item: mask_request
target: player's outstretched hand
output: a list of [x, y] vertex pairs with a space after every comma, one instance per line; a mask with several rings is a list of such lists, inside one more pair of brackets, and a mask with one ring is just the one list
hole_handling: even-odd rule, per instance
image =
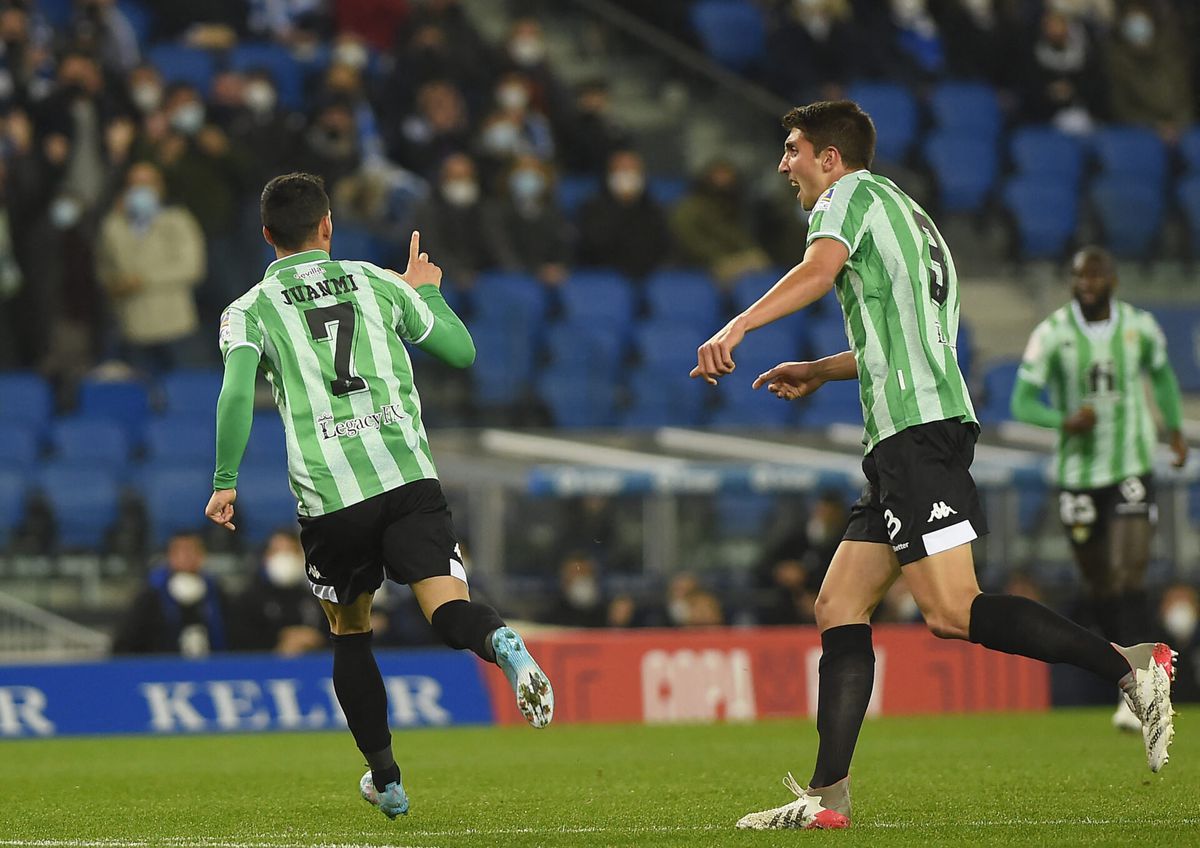
[[234, 514], [234, 502], [236, 498], [236, 489], [214, 490], [205, 510], [205, 514], [207, 518], [231, 531], [235, 530], [235, 526], [232, 522]]
[[419, 241], [420, 237], [419, 231], [413, 231], [410, 243], [410, 248], [407, 268], [402, 276], [408, 284], [414, 288], [426, 285], [433, 285], [440, 288], [442, 277], [442, 270], [436, 265], [430, 262], [428, 254], [420, 251]]
[[732, 372], [736, 367], [732, 355], [734, 348], [744, 339], [745, 331], [738, 320], [734, 319], [697, 349], [698, 364], [688, 375], [693, 378], [701, 377], [712, 386], [717, 385], [717, 378]]
[[784, 362], [759, 375], [752, 385], [755, 390], [765, 385], [771, 393], [785, 400], [791, 400], [812, 395], [826, 380], [817, 373], [816, 362]]

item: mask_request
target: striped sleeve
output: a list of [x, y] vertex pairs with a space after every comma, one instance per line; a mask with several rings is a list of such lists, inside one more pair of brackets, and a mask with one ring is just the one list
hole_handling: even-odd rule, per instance
[[1157, 371], [1168, 365], [1168, 356], [1167, 341], [1160, 325], [1151, 313], [1143, 311], [1139, 313], [1140, 320], [1139, 324], [1142, 338], [1143, 364], [1149, 371]]
[[395, 325], [396, 330], [402, 340], [415, 344], [424, 341], [433, 330], [435, 318], [429, 307], [413, 288], [396, 272], [363, 261], [362, 265], [369, 274], [382, 282], [384, 291], [397, 310]]
[[1054, 348], [1054, 326], [1049, 319], [1039, 324], [1030, 336], [1023, 355], [1018, 374], [1020, 378], [1039, 388], [1045, 386], [1048, 378], [1049, 364]]
[[219, 329], [219, 347], [223, 360], [227, 359], [230, 352], [240, 347], [251, 347], [261, 356], [263, 352], [262, 328], [255, 310], [255, 301], [241, 298], [228, 307], [221, 315]]
[[871, 192], [863, 186], [863, 179], [836, 184], [828, 189], [817, 202], [810, 217], [807, 243], [811, 244], [817, 238], [831, 238], [844, 243], [851, 256], [856, 252], [866, 229], [866, 217], [874, 198]]

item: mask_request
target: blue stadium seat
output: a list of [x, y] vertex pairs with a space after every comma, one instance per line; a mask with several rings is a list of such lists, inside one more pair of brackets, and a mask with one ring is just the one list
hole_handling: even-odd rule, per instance
[[[118, 515], [119, 499], [119, 486], [114, 474], [98, 468], [81, 468], [73, 463], [52, 462], [42, 468], [38, 481], [38, 485], [54, 517], [57, 541], [60, 548], [101, 548]], [[200, 495], [207, 498], [206, 489], [200, 488]], [[199, 508], [202, 517], [203, 503]]]
[[207, 98], [217, 66], [214, 56], [208, 50], [172, 43], [163, 43], [152, 47], [147, 51], [146, 60], [158, 69], [166, 83], [184, 82], [196, 88], [202, 99]]
[[475, 317], [490, 323], [523, 324], [530, 331], [545, 319], [548, 309], [548, 299], [545, 287], [532, 276], [518, 272], [494, 272], [482, 272], [477, 279], [472, 298]]
[[74, 8], [74, 0], [39, 0], [34, 7], [57, 31], [68, 30], [73, 16]]
[[13, 469], [4, 461], [0, 468], [0, 549], [6, 548], [10, 542], [13, 533], [24, 521], [28, 496], [28, 487], [27, 478]]
[[639, 323], [634, 334], [634, 344], [641, 362], [645, 365], [686, 374], [697, 364], [696, 350], [712, 333], [698, 333], [696, 328], [690, 324], [666, 320], [655, 320]]
[[363, 228], [338, 222], [332, 238], [332, 250], [335, 258], [350, 258], [367, 261], [384, 268], [389, 268], [396, 264], [399, 254], [399, 247], [394, 243]]
[[1179, 142], [1179, 151], [1188, 172], [1193, 175], [1200, 173], [1200, 124], [1192, 126], [1181, 138]]
[[549, 328], [546, 334], [546, 350], [554, 366], [574, 367], [579, 366], [583, 370], [593, 370], [610, 378], [614, 376], [623, 359], [625, 351], [622, 346], [622, 334], [595, 322], [582, 323], [567, 323], [557, 324]]
[[795, 424], [798, 416], [796, 404], [775, 397], [764, 387], [756, 390], [752, 388], [754, 378], [766, 367], [744, 371], [739, 363], [739, 370], [720, 379], [717, 389], [721, 404], [709, 418], [709, 425], [720, 427], [748, 427], [764, 429], [781, 428]]
[[279, 44], [255, 42], [238, 44], [229, 52], [228, 61], [230, 69], [244, 73], [259, 70], [269, 73], [276, 85], [280, 105], [289, 110], [301, 110], [304, 106], [304, 68], [286, 47]]
[[565, 319], [570, 321], [603, 323], [624, 334], [629, 333], [636, 308], [633, 284], [620, 272], [609, 270], [584, 270], [573, 272], [559, 289]]
[[758, 538], [765, 529], [778, 500], [774, 495], [749, 492], [728, 492], [717, 494], [713, 501], [716, 522], [722, 536], [751, 537]]
[[121, 381], [113, 382], [86, 380], [80, 385], [78, 412], [79, 416], [116, 421], [123, 427], [134, 447], [140, 446], [150, 413], [149, 395], [146, 388], [142, 383], [134, 381]]
[[1192, 257], [1200, 256], [1200, 172], [1181, 180], [1177, 187], [1177, 199], [1187, 225], [1190, 237]]
[[181, 467], [177, 466], [164, 467], [148, 466], [143, 474], [142, 493], [147, 517], [150, 543], [156, 548], [162, 546], [171, 534], [204, 528], [208, 522], [204, 515], [204, 509], [212, 490], [212, 466]]
[[[744, 310], [754, 303], [774, 285], [787, 270], [782, 268], [769, 268], [759, 271], [747, 272], [736, 279], [732, 292], [734, 309], [738, 311]], [[823, 311], [823, 306], [814, 305], [773, 322], [771, 327], [786, 330], [796, 338], [798, 347], [802, 348], [806, 345], [812, 313]], [[713, 328], [714, 332], [724, 322], [719, 322]], [[701, 342], [708, 338], [709, 332]]]
[[1086, 159], [1085, 145], [1076, 137], [1062, 132], [1052, 126], [1029, 126], [1015, 130], [1011, 136], [1010, 151], [1015, 167], [1020, 174], [1027, 177], [1045, 177], [1057, 183], [1065, 183], [1073, 188], [1078, 186], [1082, 178]]
[[55, 456], [59, 461], [77, 466], [103, 468], [119, 475], [126, 470], [130, 453], [129, 440], [121, 425], [113, 421], [79, 416], [57, 419], [52, 429], [52, 443]]
[[33, 470], [39, 459], [39, 431], [31, 425], [19, 421], [3, 424], [4, 437], [0, 439], [0, 468], [9, 471], [27, 473]]
[[562, 213], [567, 217], [573, 219], [577, 214], [583, 203], [599, 192], [601, 185], [599, 178], [589, 175], [572, 175], [568, 174], [558, 179], [555, 188], [555, 195], [557, 203]]
[[640, 369], [630, 376], [630, 405], [619, 414], [618, 425], [626, 429], [645, 430], [668, 426], [692, 427], [699, 426], [703, 421], [706, 402], [716, 394], [703, 381], [688, 378], [686, 373]]
[[994, 423], [1010, 419], [1011, 398], [1020, 364], [1020, 360], [1006, 360], [991, 364], [984, 374], [982, 406], [976, 403], [976, 412], [983, 423]]
[[0, 421], [9, 422], [21, 422], [37, 428], [45, 427], [49, 421], [53, 411], [53, 399], [50, 387], [42, 377], [32, 372], [16, 371], [0, 372]]
[[1160, 233], [1165, 209], [1165, 201], [1160, 189], [1136, 176], [1110, 175], [1096, 180], [1091, 189], [1091, 199], [1105, 234], [1105, 245], [1119, 258], [1136, 259], [1148, 257]]
[[140, 0], [117, 0], [117, 6], [125, 16], [134, 32], [139, 44], [145, 45], [148, 41], [152, 32], [154, 24], [154, 15]]
[[1200, 308], [1176, 305], [1171, 307], [1157, 308], [1151, 310], [1167, 338], [1169, 359], [1175, 371], [1181, 387], [1184, 391], [1191, 392], [1200, 391], [1200, 348], [1195, 341], [1200, 338]]
[[754, 65], [765, 52], [766, 29], [763, 13], [751, 3], [740, 0], [700, 0], [691, 6], [690, 14], [692, 25], [706, 53], [716, 61], [734, 70], [744, 71]]
[[475, 324], [470, 328], [477, 352], [476, 361], [470, 370], [473, 400], [485, 407], [510, 406], [521, 402], [532, 375], [534, 360], [534, 347], [531, 332], [524, 324]]
[[999, 138], [1003, 120], [995, 87], [979, 82], [951, 81], [938, 84], [930, 97], [930, 106], [936, 126], [942, 130], [957, 134], [966, 134], [994, 144]]
[[284, 427], [279, 415], [276, 411], [265, 410], [254, 414], [250, 436], [242, 461], [249, 464], [269, 464], [286, 467], [287, 451]]
[[801, 423], [807, 427], [824, 427], [837, 423], [859, 425], [863, 424], [863, 411], [859, 391], [859, 383], [855, 380], [827, 382], [808, 399], [799, 401]]
[[956, 349], [956, 356], [961, 372], [970, 386], [971, 372], [974, 363], [973, 334], [968, 324], [960, 315]]
[[663, 207], [669, 208], [674, 206], [686, 193], [688, 189], [688, 181], [682, 178], [665, 176], [650, 176], [647, 183], [647, 190], [652, 199]]
[[556, 426], [566, 428], [606, 427], [615, 424], [615, 387], [611, 380], [596, 377], [570, 369], [563, 370], [552, 368], [542, 373], [536, 380], [538, 395], [550, 411]]
[[998, 158], [994, 139], [955, 131], [935, 132], [926, 142], [926, 158], [937, 179], [939, 199], [943, 210], [951, 212], [973, 212], [979, 210], [987, 200], [996, 182], [998, 171]]
[[215, 416], [204, 418], [192, 415], [168, 415], [152, 418], [147, 427], [146, 437], [147, 461], [161, 466], [180, 465], [192, 466], [201, 465], [213, 466], [215, 462]]
[[702, 271], [678, 269], [666, 269], [653, 274], [643, 283], [650, 316], [656, 319], [690, 323], [710, 333], [719, 327], [721, 314], [720, 296], [711, 277]]
[[1002, 193], [1004, 205], [1013, 216], [1017, 226], [1020, 254], [1027, 259], [1054, 259], [1062, 256], [1075, 232], [1078, 221], [1078, 196], [1075, 186], [1067, 181], [1054, 183], [1043, 177], [1017, 176], [1008, 182]]
[[286, 467], [273, 464], [261, 465], [248, 464], [239, 469], [237, 511], [241, 520], [235, 523], [247, 542], [253, 545], [262, 544], [275, 530], [283, 528], [295, 530], [297, 519], [297, 499], [290, 489]]
[[1148, 128], [1132, 126], [1109, 126], [1098, 128], [1092, 136], [1092, 144], [1102, 169], [1106, 174], [1142, 180], [1155, 188], [1160, 188], [1166, 175], [1168, 160], [1166, 146], [1158, 135]]
[[216, 405], [223, 381], [223, 372], [215, 369], [182, 369], [167, 374], [162, 381], [162, 388], [166, 414], [171, 415], [189, 414], [212, 417], [215, 415]]
[[850, 348], [844, 321], [840, 316], [834, 317], [823, 317], [811, 327], [811, 344], [813, 356], [820, 358], [844, 351]]
[[916, 100], [907, 88], [898, 84], [875, 82], [860, 82], [851, 85], [847, 92], [847, 98], [854, 101], [870, 114], [877, 130], [876, 157], [878, 161], [901, 163], [906, 159], [916, 139], [918, 127], [918, 110]]

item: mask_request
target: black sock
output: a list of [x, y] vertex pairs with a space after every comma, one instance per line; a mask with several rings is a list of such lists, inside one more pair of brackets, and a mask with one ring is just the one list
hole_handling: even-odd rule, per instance
[[372, 632], [333, 636], [334, 661], [333, 666], [333, 681], [335, 692], [357, 746], [367, 759], [378, 789], [382, 789], [375, 774], [382, 776], [388, 771], [388, 761], [395, 767], [391, 751], [391, 737], [388, 724], [388, 712], [386, 688], [371, 649]]
[[457, 649], [470, 649], [486, 661], [495, 663], [495, 652], [491, 642], [491, 633], [505, 625], [503, 619], [489, 605], [459, 599], [445, 602], [435, 610], [431, 618], [432, 627], [448, 646]]
[[980, 593], [973, 602], [970, 613], [969, 636], [970, 641], [1001, 652], [1028, 657], [1049, 663], [1067, 663], [1090, 671], [1116, 684], [1130, 671], [1129, 663], [1109, 642], [1041, 605], [1023, 597]]
[[815, 770], [809, 785], [813, 787], [829, 786], [847, 776], [857, 739], [872, 692], [875, 663], [870, 624], [852, 624], [827, 629], [821, 634], [823, 651], [820, 661], [817, 718], [819, 745]]
[[1097, 596], [1092, 601], [1093, 612], [1100, 630], [1106, 639], [1117, 644], [1125, 644], [1122, 640], [1122, 619], [1123, 597], [1115, 595]]
[[1120, 597], [1120, 604], [1118, 638], [1111, 640], [1124, 647], [1143, 642], [1153, 641], [1153, 637], [1147, 595], [1143, 589], [1128, 591]]

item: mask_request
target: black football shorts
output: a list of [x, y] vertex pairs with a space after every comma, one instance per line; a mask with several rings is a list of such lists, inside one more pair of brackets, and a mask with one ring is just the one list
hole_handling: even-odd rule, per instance
[[374, 593], [386, 577], [400, 583], [409, 584], [433, 576], [454, 576], [466, 582], [466, 574], [447, 503], [438, 479], [426, 479], [410, 483], [345, 508], [320, 516], [299, 518], [308, 578], [316, 597], [336, 603], [349, 604], [364, 592]]
[[1154, 477], [1150, 474], [1128, 477], [1116, 484], [1092, 489], [1062, 489], [1059, 495], [1060, 520], [1073, 545], [1077, 547], [1085, 545], [1094, 539], [1105, 539], [1112, 520], [1123, 517], [1145, 517], [1155, 524], [1157, 520]]
[[977, 425], [953, 420], [944, 420], [910, 427], [879, 442], [863, 460], [862, 467], [868, 482], [861, 497], [852, 507], [844, 540], [890, 544], [902, 566], [969, 542], [988, 533], [985, 515], [970, 470], [979, 431]]

